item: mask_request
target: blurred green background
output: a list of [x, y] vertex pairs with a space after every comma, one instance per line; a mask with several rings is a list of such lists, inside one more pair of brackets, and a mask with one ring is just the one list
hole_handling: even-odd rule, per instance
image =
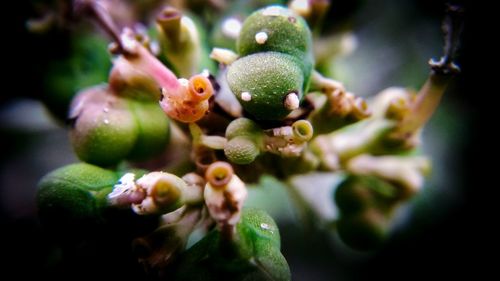
[[[474, 111], [467, 99], [465, 88], [468, 70], [465, 58], [467, 43], [466, 39], [461, 49], [460, 63], [464, 71], [448, 90], [440, 107], [424, 131], [424, 152], [433, 159], [433, 170], [422, 193], [409, 203], [399, 215], [397, 227], [389, 240], [379, 252], [364, 254], [353, 252], [340, 245], [337, 237], [321, 230], [302, 227], [292, 202], [287, 197], [283, 185], [269, 177], [263, 178], [259, 189], [251, 188], [251, 200], [247, 204], [266, 208], [278, 222], [282, 237], [283, 253], [289, 262], [294, 280], [366, 280], [370, 278], [409, 280], [442, 276], [460, 276], [467, 268], [461, 267], [471, 240], [463, 223], [468, 215], [468, 177], [466, 164], [472, 133], [470, 126], [474, 119]], [[44, 82], [38, 74], [54, 66], [61, 51], [52, 49], [50, 40], [60, 40], [62, 49], [65, 41], [57, 37], [34, 38], [25, 31], [24, 23], [33, 12], [29, 3], [17, 3], [12, 18], [13, 36], [17, 36], [19, 44], [13, 51], [17, 57], [9, 63], [8, 82], [15, 83], [14, 91], [6, 91], [0, 98], [0, 133], [4, 149], [0, 162], [0, 209], [2, 237], [7, 246], [3, 253], [11, 262], [7, 268], [19, 270], [17, 274], [37, 274], [49, 277], [55, 276], [53, 264], [61, 254], [53, 248], [52, 240], [41, 229], [36, 219], [36, 207], [34, 203], [37, 181], [51, 170], [77, 161], [70, 146], [66, 130], [49, 115], [38, 99]], [[356, 47], [353, 52], [334, 61], [330, 69], [335, 79], [342, 81], [350, 91], [363, 96], [370, 96], [390, 86], [420, 88], [428, 74], [427, 60], [442, 55], [442, 33], [440, 27], [445, 1], [423, 0], [344, 1], [332, 0], [332, 9], [325, 20], [330, 26], [329, 34], [351, 29], [354, 35], [349, 42]], [[116, 276], [128, 279], [137, 275], [135, 267], [130, 274], [122, 272]], [[64, 271], [69, 276], [82, 268], [75, 266]], [[333, 196], [327, 191], [317, 191], [327, 200]], [[327, 176], [320, 179], [331, 184], [335, 179]], [[322, 210], [334, 216], [336, 209]], [[100, 267], [89, 272], [98, 272]], [[109, 266], [115, 265], [111, 260]]]

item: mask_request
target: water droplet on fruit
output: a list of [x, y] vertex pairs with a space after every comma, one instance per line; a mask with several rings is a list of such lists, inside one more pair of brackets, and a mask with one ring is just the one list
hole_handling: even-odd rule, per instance
[[293, 92], [287, 95], [284, 102], [284, 107], [289, 110], [294, 110], [298, 108], [299, 108], [300, 102], [300, 101], [297, 94]]
[[248, 92], [242, 92], [241, 95], [241, 99], [244, 101], [250, 101], [252, 98], [251, 94]]
[[255, 39], [257, 43], [261, 45], [262, 45], [263, 43], [264, 45], [268, 38], [268, 36], [266, 32], [259, 32], [255, 35]]

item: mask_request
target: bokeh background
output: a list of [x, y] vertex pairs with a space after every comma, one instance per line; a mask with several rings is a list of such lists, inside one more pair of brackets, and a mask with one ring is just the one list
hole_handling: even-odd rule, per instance
[[[466, 13], [466, 25], [459, 61], [463, 71], [449, 88], [440, 107], [424, 130], [424, 152], [433, 159], [433, 172], [427, 181], [425, 190], [408, 204], [398, 219], [399, 223], [386, 244], [378, 251], [366, 254], [357, 253], [338, 245], [336, 238], [320, 230], [308, 230], [301, 227], [292, 203], [284, 199], [284, 187], [271, 179], [264, 179], [261, 183], [264, 194], [255, 192], [252, 204], [266, 207], [279, 222], [282, 236], [283, 253], [289, 262], [294, 280], [365, 280], [373, 278], [400, 280], [449, 278], [459, 276], [468, 271], [469, 250], [475, 247], [475, 239], [471, 236], [470, 201], [472, 176], [469, 172], [474, 131], [472, 125], [476, 117], [476, 109], [467, 92], [469, 70], [467, 61], [469, 18]], [[49, 47], [33, 44], [34, 40], [26, 31], [25, 22], [35, 12], [28, 1], [19, 2], [11, 10], [9, 26], [15, 45], [8, 59], [7, 84], [14, 84], [13, 90], [5, 91], [0, 97], [0, 131], [3, 148], [0, 160], [0, 206], [2, 254], [10, 262], [1, 266], [16, 272], [17, 276], [34, 275], [51, 277], [58, 275], [50, 267], [59, 254], [53, 250], [51, 239], [41, 228], [36, 217], [35, 194], [38, 180], [51, 170], [77, 161], [70, 146], [66, 129], [52, 118], [39, 100], [41, 83], [40, 72], [52, 64]], [[333, 61], [331, 69], [337, 80], [343, 81], [348, 89], [359, 95], [370, 96], [387, 87], [396, 86], [420, 88], [428, 74], [427, 60], [442, 55], [442, 33], [440, 28], [445, 1], [417, 0], [340, 1], [332, 0], [332, 10], [325, 20], [333, 22], [331, 32], [340, 32], [349, 27], [355, 36], [349, 42], [355, 47], [352, 52]], [[83, 272], [75, 272], [74, 278], [86, 276]], [[131, 277], [136, 275], [118, 274]], [[465, 5], [464, 1], [454, 1]]]

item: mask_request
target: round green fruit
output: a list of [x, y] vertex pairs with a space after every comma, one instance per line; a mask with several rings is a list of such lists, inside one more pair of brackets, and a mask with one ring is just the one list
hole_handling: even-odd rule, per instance
[[229, 161], [233, 163], [240, 164], [248, 164], [254, 161], [256, 157], [260, 154], [259, 148], [255, 141], [250, 138], [246, 137], [236, 137], [228, 141], [224, 148], [224, 152]]
[[118, 180], [118, 176], [112, 171], [88, 164], [84, 163], [79, 163], [66, 166], [58, 169], [48, 174], [39, 181], [37, 197], [38, 214], [43, 224], [52, 227], [61, 228], [82, 227], [85, 225], [98, 223], [101, 219], [102, 211], [107, 203], [106, 197]]
[[165, 115], [158, 103], [154, 102], [147, 102], [133, 101], [129, 101], [131, 111], [137, 123], [138, 129], [138, 136], [132, 149], [127, 156], [127, 159], [136, 160], [144, 160], [150, 157], [160, 154], [165, 148], [169, 140], [169, 120]]
[[363, 211], [368, 208], [374, 207], [383, 210], [390, 210], [396, 200], [397, 192], [396, 188], [392, 184], [373, 176], [348, 175], [338, 186], [333, 197], [342, 214], [354, 214]]
[[388, 220], [382, 212], [374, 208], [370, 208], [355, 215], [346, 216], [342, 216], [337, 223], [337, 227], [338, 233], [342, 241], [350, 247], [356, 250], [363, 251], [368, 251], [373, 250], [380, 246], [387, 238], [389, 228], [388, 225]]
[[262, 131], [260, 127], [253, 121], [247, 118], [240, 118], [233, 120], [227, 127], [225, 132], [225, 136], [227, 139], [231, 139], [240, 136], [258, 137], [258, 136]]
[[310, 68], [312, 65], [312, 38], [310, 30], [304, 19], [285, 7], [279, 6], [269, 6], [255, 12], [248, 17], [243, 24], [237, 43], [238, 53], [242, 56], [262, 52], [271, 51], [278, 52], [290, 55], [300, 60]]
[[104, 86], [98, 86], [84, 90], [73, 100], [71, 116], [73, 119], [73, 126], [70, 132], [70, 138], [74, 149], [77, 155], [82, 161], [101, 166], [108, 166], [117, 164], [127, 156], [134, 146], [138, 135], [138, 126], [133, 114], [130, 111], [128, 101], [108, 93]]
[[[292, 110], [297, 108], [303, 94], [304, 76], [299, 64], [295, 58], [289, 55], [275, 52], [264, 52], [250, 55], [239, 59], [230, 65], [227, 74], [227, 81], [231, 90], [246, 111], [252, 115], [255, 119], [264, 120], [280, 120], [287, 116]], [[287, 101], [288, 94], [295, 94], [296, 104], [291, 108]]]

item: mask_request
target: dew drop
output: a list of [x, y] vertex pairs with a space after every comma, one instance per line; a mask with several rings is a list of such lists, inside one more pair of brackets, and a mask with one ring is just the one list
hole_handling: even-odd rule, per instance
[[289, 110], [294, 110], [298, 108], [299, 108], [300, 101], [296, 93], [292, 92], [287, 95], [284, 102], [284, 107]]
[[103, 123], [104, 121], [104, 124], [108, 124], [111, 122], [107, 119], [104, 119]]
[[241, 95], [241, 99], [244, 101], [250, 101], [252, 98], [251, 94], [248, 92], [242, 92]]
[[270, 228], [268, 224], [264, 223], [260, 223], [262, 224], [260, 225], [262, 229], [266, 229], [266, 230]]
[[264, 45], [268, 38], [268, 36], [266, 32], [258, 32], [257, 34], [256, 32], [255, 38], [256, 42], [261, 45], [262, 45], [263, 43]]

